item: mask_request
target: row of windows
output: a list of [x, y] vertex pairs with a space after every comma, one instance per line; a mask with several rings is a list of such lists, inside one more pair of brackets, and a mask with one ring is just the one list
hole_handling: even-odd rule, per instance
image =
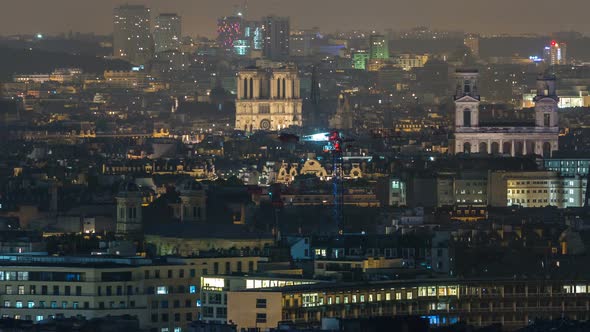
[[[73, 302], [63, 301], [60, 303], [57, 301], [49, 301], [49, 304], [45, 301], [28, 301], [26, 302], [18, 300], [14, 302], [14, 308], [43, 309], [49, 308], [54, 309], [60, 308], [63, 309], [90, 309], [90, 303], [85, 301], [81, 307], [80, 303], [76, 301]], [[112, 309], [118, 308], [120, 309], [124, 309], [128, 307], [125, 301], [121, 301], [117, 304], [114, 300], [108, 303], [108, 307]], [[6, 299], [3, 304], [3, 308], [12, 308], [12, 302]], [[135, 308], [135, 301], [129, 301], [129, 308]], [[99, 308], [104, 310], [105, 306], [105, 302], [99, 302]]]
[[[169, 317], [170, 317], [168, 313], [163, 313], [160, 315], [156, 314], [152, 314], [151, 317], [151, 322], [153, 323], [164, 322], [168, 322], [170, 321]], [[193, 320], [193, 316], [191, 312], [187, 313], [185, 313], [185, 319], [187, 322], [191, 322]], [[181, 314], [176, 312], [173, 316], [173, 321], [178, 322], [182, 321], [181, 320]], [[180, 331], [180, 328], [175, 328], [175, 331]], [[167, 327], [166, 329], [162, 329], [163, 332], [164, 330], [168, 331]]]
[[[15, 294], [22, 295], [28, 294], [33, 295], [38, 295], [38, 289], [36, 285], [31, 285], [28, 287], [28, 291], [27, 293], [25, 285], [19, 285], [15, 287], [12, 285], [6, 285], [3, 292], [7, 295], [11, 295]], [[72, 286], [63, 286], [63, 295], [68, 296], [72, 295], [81, 296], [82, 294], [82, 286], [75, 286], [73, 293], [72, 290]], [[49, 288], [46, 284], [40, 287], [40, 295], [49, 295]], [[51, 288], [51, 295], [60, 295], [60, 287], [56, 285]]]
[[[164, 300], [160, 301], [155, 300], [151, 302], [151, 308], [154, 309], [166, 309], [170, 308], [170, 304], [168, 300]], [[184, 301], [184, 308], [189, 308], [193, 307], [192, 304], [193, 303], [191, 299], [188, 299]], [[174, 300], [172, 303], [172, 308], [181, 308], [181, 301], [179, 300]], [[195, 303], [195, 306], [198, 306], [198, 303]]]
[[216, 307], [218, 308], [210, 307], [203, 307], [203, 309], [202, 314], [204, 318], [227, 318], [227, 308], [225, 307]]
[[[235, 264], [235, 271], [232, 271], [232, 266], [231, 262], [225, 262], [225, 274], [228, 274], [232, 272], [254, 272], [254, 261], [248, 261], [248, 271], [243, 271], [243, 262], [238, 260]], [[161, 270], [154, 270], [153, 272], [149, 270], [144, 270], [144, 278], [149, 279], [153, 278], [157, 279], [161, 278]], [[220, 262], [213, 262], [213, 274], [220, 274]], [[179, 279], [185, 277], [185, 269], [179, 269], [177, 273]], [[189, 277], [192, 278], [196, 277], [196, 269], [189, 269]], [[167, 270], [167, 278], [174, 278], [174, 270]], [[201, 272], [202, 275], [208, 275], [209, 271], [206, 267]]]
[[[508, 202], [509, 204], [516, 203], [548, 203], [548, 199], [510, 199], [509, 197]], [[575, 203], [575, 202], [574, 198], [573, 198], [566, 199], [559, 200], [557, 199], [550, 199], [549, 202], [552, 203]]]
[[[574, 193], [574, 189], [561, 190], [557, 189], [553, 189], [549, 190], [545, 189], [532, 190], [526, 189], [528, 190], [520, 189], [508, 189], [507, 193], [510, 194], [514, 194], [545, 193], [566, 194], [573, 195]], [[582, 194], [585, 194], [585, 190], [583, 190]]]

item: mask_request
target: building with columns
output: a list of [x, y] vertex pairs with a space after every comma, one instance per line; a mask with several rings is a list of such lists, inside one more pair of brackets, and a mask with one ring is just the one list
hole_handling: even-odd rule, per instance
[[238, 73], [237, 82], [236, 121], [235, 129], [250, 132], [260, 130], [279, 130], [293, 126], [302, 126], [302, 100], [300, 94], [300, 81], [296, 68], [286, 67], [269, 71], [254, 67], [245, 69]]
[[516, 123], [508, 125], [499, 123], [490, 123], [484, 124], [480, 123], [480, 97], [478, 89], [478, 72], [474, 70], [457, 70], [456, 74], [457, 80], [455, 99], [455, 128], [454, 139], [450, 144], [451, 149], [456, 153], [463, 153], [500, 154], [514, 156], [534, 154], [549, 158], [558, 148], [558, 103], [559, 99], [556, 94], [555, 77], [539, 77], [537, 81], [537, 90], [535, 100], [535, 123]]

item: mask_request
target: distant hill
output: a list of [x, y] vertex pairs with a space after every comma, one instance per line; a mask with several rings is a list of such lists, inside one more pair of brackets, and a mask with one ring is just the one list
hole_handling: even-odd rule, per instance
[[12, 79], [13, 74], [49, 73], [56, 68], [71, 67], [81, 68], [85, 73], [101, 73], [105, 70], [109, 69], [116, 70], [123, 70], [130, 69], [131, 65], [127, 62], [122, 60], [110, 60], [90, 55], [77, 55], [65, 53], [52, 52], [33, 49], [34, 50], [17, 49], [0, 46], [0, 80], [4, 81], [8, 81]]

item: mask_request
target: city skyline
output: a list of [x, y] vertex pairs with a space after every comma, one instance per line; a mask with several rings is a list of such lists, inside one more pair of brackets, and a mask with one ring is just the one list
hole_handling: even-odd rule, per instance
[[[324, 0], [320, 2], [305, 0], [294, 2], [285, 2], [278, 0], [256, 0], [247, 2], [246, 17], [256, 19], [271, 14], [290, 16], [293, 29], [317, 26], [327, 32], [357, 29], [367, 30], [406, 29], [417, 26], [428, 26], [434, 29], [461, 30], [470, 32], [491, 33], [548, 33], [558, 31], [576, 30], [586, 34], [590, 33], [590, 24], [584, 21], [584, 8], [590, 9], [590, 4], [582, 0], [567, 0], [559, 5], [578, 9], [563, 17], [554, 15], [552, 4], [529, 0], [514, 2], [501, 0], [487, 6], [462, 0], [452, 0], [444, 2], [398, 0], [394, 1], [371, 0], [369, 4], [350, 0]], [[109, 34], [113, 33], [112, 20], [113, 8], [126, 3], [146, 5], [151, 8], [153, 17], [164, 12], [176, 12], [183, 16], [183, 29], [186, 35], [214, 37], [218, 17], [231, 15], [245, 4], [241, 1], [216, 2], [209, 0], [192, 1], [186, 0], [159, 1], [155, 0], [133, 1], [106, 0], [98, 2], [91, 1], [57, 0], [47, 3], [30, 0], [19, 1], [6, 0], [4, 4], [7, 9], [0, 13], [0, 31], [5, 35], [28, 33], [56, 34], [70, 31]], [[64, 17], [59, 16], [64, 13], [72, 13]], [[62, 19], [47, 19], [47, 17], [58, 17]]]

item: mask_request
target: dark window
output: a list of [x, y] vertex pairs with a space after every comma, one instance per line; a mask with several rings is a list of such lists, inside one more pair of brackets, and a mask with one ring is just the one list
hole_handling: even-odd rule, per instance
[[174, 308], [179, 308], [180, 306], [180, 301], [178, 300], [174, 300], [173, 305]]
[[155, 270], [155, 278], [158, 279], [160, 278], [160, 270]]
[[173, 271], [172, 270], [168, 270], [168, 275], [167, 273], [168, 278], [172, 278], [173, 276]]
[[162, 302], [161, 300], [161, 308], [168, 308], [169, 304], [167, 300], [163, 300]]
[[116, 291], [116, 293], [118, 296], [123, 295], [123, 290], [122, 286], [117, 286]]
[[184, 278], [184, 269], [180, 269], [182, 270], [179, 270], [179, 278]]
[[175, 322], [179, 322], [180, 320], [180, 313], [175, 313], [174, 316], [174, 320]]
[[81, 296], [82, 294], [82, 290], [81, 286], [76, 286], [76, 296]]
[[254, 263], [253, 261], [249, 261], [248, 264], [248, 272], [252, 273], [253, 271], [254, 273]]
[[186, 313], [186, 321], [192, 321], [192, 313], [188, 312], [190, 313]]
[[45, 285], [43, 285], [41, 291], [42, 295], [47, 295], [48, 293], [48, 287]]
[[169, 319], [168, 316], [169, 318], [168, 314], [162, 314], [161, 317], [162, 322], [168, 322]]
[[106, 294], [107, 296], [111, 296], [112, 294], [112, 286], [106, 286]]
[[64, 293], [67, 296], [71, 295], [71, 287], [69, 286], [65, 286]]
[[243, 262], [239, 261], [237, 263], [237, 272], [241, 273], [242, 271], [242, 263]]
[[544, 125], [545, 127], [549, 127], [551, 123], [550, 121], [551, 117], [552, 116], [548, 113], [545, 113], [544, 116]]
[[219, 274], [219, 264], [218, 262], [214, 262], [214, 273], [215, 275]]
[[53, 295], [59, 295], [59, 286], [53, 286]]
[[464, 110], [463, 113], [463, 122], [464, 127], [471, 127], [471, 111], [469, 110]]
[[267, 308], [267, 299], [256, 299], [256, 308]]
[[190, 308], [188, 307], [192, 307], [191, 306], [192, 301], [190, 300], [185, 300], [185, 307]]
[[225, 265], [225, 274], [231, 274], [231, 264], [230, 262], [226, 262]]
[[151, 317], [151, 322], [156, 323], [158, 321], [158, 317], [157, 314], [152, 314]]
[[256, 316], [256, 323], [266, 323], [267, 321], [267, 317], [266, 313], [257, 313]]
[[84, 309], [89, 309], [89, 302], [84, 302], [84, 307], [83, 305]]

